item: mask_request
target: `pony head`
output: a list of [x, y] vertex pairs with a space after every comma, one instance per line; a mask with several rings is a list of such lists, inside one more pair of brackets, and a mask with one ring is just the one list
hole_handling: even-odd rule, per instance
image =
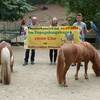
[[[87, 46], [87, 49], [91, 51], [90, 54], [91, 55], [90, 60], [92, 61], [93, 65], [92, 67], [96, 75], [96, 76], [100, 76], [100, 54], [98, 52], [90, 43], [86, 42], [81, 42], [81, 44], [85, 46], [86, 48]], [[93, 56], [92, 57], [92, 55], [93, 55]]]
[[96, 53], [94, 58], [94, 62], [92, 67], [96, 75], [96, 76], [100, 76], [100, 54], [98, 53]]

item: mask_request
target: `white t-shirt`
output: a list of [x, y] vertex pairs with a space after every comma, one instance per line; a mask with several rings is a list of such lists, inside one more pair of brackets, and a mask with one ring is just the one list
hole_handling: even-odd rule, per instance
[[87, 33], [85, 33], [87, 29], [87, 28], [85, 23], [83, 22], [76, 22], [72, 25], [74, 26], [78, 26], [80, 29], [80, 35], [83, 35]]
[[28, 33], [28, 27], [25, 25], [21, 26], [25, 29], [23, 30], [27, 33], [25, 34], [27, 37]]
[[23, 30], [24, 28], [24, 33], [26, 34], [22, 34], [21, 37], [21, 38], [26, 39], [26, 38], [28, 34], [28, 27], [26, 25], [22, 25]]
[[30, 18], [27, 24], [28, 27], [32, 27], [33, 26], [32, 21]]

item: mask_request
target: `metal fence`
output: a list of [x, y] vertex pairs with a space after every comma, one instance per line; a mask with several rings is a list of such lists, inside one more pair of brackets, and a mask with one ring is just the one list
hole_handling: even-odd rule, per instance
[[0, 22], [0, 41], [5, 40], [10, 40], [17, 37], [19, 34], [20, 27], [20, 23], [18, 22]]

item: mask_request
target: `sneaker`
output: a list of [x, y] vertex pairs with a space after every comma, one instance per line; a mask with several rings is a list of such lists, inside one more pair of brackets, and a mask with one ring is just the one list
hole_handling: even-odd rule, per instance
[[33, 61], [31, 63], [32, 65], [35, 64]]
[[24, 62], [23, 66], [29, 65], [28, 64], [28, 62]]

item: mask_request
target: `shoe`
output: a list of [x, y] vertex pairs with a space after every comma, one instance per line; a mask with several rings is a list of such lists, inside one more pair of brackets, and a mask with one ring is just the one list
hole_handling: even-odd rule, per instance
[[28, 64], [28, 62], [24, 62], [23, 66], [29, 65]]
[[33, 61], [31, 63], [32, 65], [35, 64]]

